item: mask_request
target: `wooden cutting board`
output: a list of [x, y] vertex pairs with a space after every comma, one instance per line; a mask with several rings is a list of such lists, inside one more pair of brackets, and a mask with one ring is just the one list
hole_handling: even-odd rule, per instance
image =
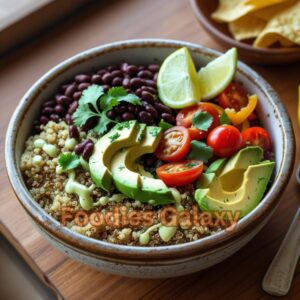
[[[126, 1], [108, 1], [102, 4], [97, 3], [63, 25], [4, 59], [0, 63], [0, 78], [1, 104], [0, 143], [1, 162], [0, 169], [0, 209], [1, 231], [17, 250], [41, 279], [54, 289], [62, 298], [71, 299], [181, 299], [247, 299], [270, 298], [261, 288], [261, 282], [265, 273], [281, 242], [299, 203], [300, 190], [293, 176], [285, 192], [280, 206], [266, 227], [247, 245], [235, 255], [218, 265], [199, 273], [179, 278], [156, 280], [145, 280], [124, 278], [99, 272], [71, 260], [56, 250], [37, 233], [13, 193], [8, 181], [5, 169], [3, 153], [5, 131], [10, 117], [19, 100], [26, 90], [47, 70], [64, 59], [82, 50], [115, 40], [132, 38], [155, 37], [179, 39], [197, 43], [219, 50], [224, 50], [210, 38], [198, 24], [187, 0], [142, 0], [128, 0]], [[297, 140], [297, 164], [300, 158], [299, 137], [300, 131], [296, 122], [296, 110], [297, 86], [300, 81], [300, 63], [287, 66], [275, 67], [253, 67], [269, 81], [276, 89], [285, 103], [294, 123]], [[300, 266], [298, 265], [294, 281], [290, 293], [285, 299], [300, 299]]]

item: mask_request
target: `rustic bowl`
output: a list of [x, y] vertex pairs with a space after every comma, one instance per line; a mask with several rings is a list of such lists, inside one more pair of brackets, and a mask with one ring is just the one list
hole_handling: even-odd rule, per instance
[[241, 42], [234, 39], [229, 32], [227, 24], [222, 24], [214, 21], [211, 17], [212, 12], [217, 8], [218, 0], [212, 0], [208, 1], [204, 0], [190, 0], [191, 5], [195, 15], [206, 31], [216, 40], [227, 47], [236, 47], [239, 51], [239, 57], [247, 62], [266, 65], [278, 65], [300, 61], [300, 47], [282, 48], [262, 48], [254, 47], [250, 44], [245, 42]]
[[172, 277], [191, 273], [207, 268], [220, 262], [237, 251], [256, 235], [269, 219], [280, 201], [280, 197], [291, 175], [294, 159], [295, 146], [292, 126], [288, 115], [278, 96], [268, 83], [255, 72], [243, 63], [238, 63], [237, 79], [243, 82], [247, 90], [258, 95], [260, 102], [258, 109], [259, 115], [271, 135], [275, 149], [276, 167], [273, 178], [274, 182], [262, 201], [253, 211], [241, 220], [232, 231], [221, 231], [214, 235], [192, 242], [178, 245], [154, 247], [140, 247], [117, 245], [89, 238], [74, 232], [63, 226], [47, 214], [32, 198], [23, 180], [20, 169], [20, 158], [24, 147], [24, 143], [31, 132], [32, 122], [37, 116], [43, 102], [54, 94], [60, 84], [78, 73], [85, 72], [95, 68], [100, 68], [110, 64], [118, 64], [125, 60], [135, 64], [147, 64], [161, 61], [174, 50], [185, 45], [190, 51], [198, 68], [222, 54], [198, 45], [179, 41], [152, 39], [145, 39], [112, 43], [85, 51], [68, 59], [56, 66], [40, 78], [28, 91], [19, 103], [12, 117], [7, 131], [5, 152], [7, 171], [13, 188], [17, 197], [35, 226], [46, 239], [54, 246], [70, 257], [103, 271], [130, 277], [147, 278]]

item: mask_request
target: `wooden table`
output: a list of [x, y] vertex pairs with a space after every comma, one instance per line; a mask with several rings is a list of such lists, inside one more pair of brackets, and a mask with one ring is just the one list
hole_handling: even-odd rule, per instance
[[[52, 247], [35, 231], [13, 193], [8, 181], [5, 169], [3, 153], [5, 131], [11, 114], [22, 95], [47, 70], [68, 57], [82, 50], [112, 41], [134, 38], [157, 37], [184, 40], [204, 45], [219, 50], [225, 50], [212, 40], [197, 23], [187, 0], [138, 0], [116, 1], [111, 0], [104, 3], [99, 1], [80, 15], [68, 20], [64, 24], [0, 61], [1, 120], [0, 129], [1, 136], [0, 205], [1, 230], [23, 257], [40, 277], [56, 290], [59, 295], [69, 299], [141, 299], [163, 299], [167, 298], [186, 299], [249, 299], [268, 298], [261, 288], [262, 279], [286, 231], [299, 203], [299, 189], [293, 176], [284, 194], [280, 207], [265, 228], [246, 246], [231, 258], [216, 266], [202, 272], [181, 278], [158, 280], [141, 280], [124, 278], [100, 273], [69, 259]], [[268, 80], [280, 95], [292, 117], [298, 142], [300, 132], [296, 120], [297, 86], [300, 81], [300, 63], [287, 66], [277, 67], [253, 67]], [[300, 299], [300, 264], [298, 266], [292, 288], [286, 299]], [[298, 144], [297, 164], [300, 157]]]

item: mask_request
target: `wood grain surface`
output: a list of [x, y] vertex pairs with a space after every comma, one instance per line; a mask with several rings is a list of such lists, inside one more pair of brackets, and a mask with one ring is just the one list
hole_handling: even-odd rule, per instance
[[[68, 299], [215, 299], [266, 299], [270, 298], [261, 288], [262, 279], [285, 234], [299, 203], [300, 188], [298, 187], [294, 176], [290, 180], [280, 206], [268, 224], [252, 241], [236, 254], [221, 264], [199, 273], [180, 278], [159, 280], [147, 280], [131, 279], [99, 273], [64, 256], [51, 246], [35, 231], [13, 193], [6, 175], [3, 150], [5, 133], [10, 117], [19, 100], [28, 88], [44, 73], [59, 62], [82, 50], [112, 41], [134, 38], [157, 37], [184, 40], [204, 45], [219, 50], [225, 51], [207, 35], [197, 22], [187, 0], [138, 0], [116, 1], [98, 1], [98, 2], [73, 18], [15, 52], [0, 60], [0, 85], [1, 97], [0, 150], [1, 154], [0, 177], [0, 209], [1, 231], [11, 242], [40, 277], [56, 290], [60, 297]], [[294, 124], [297, 141], [297, 163], [299, 163], [299, 137], [300, 131], [296, 121], [297, 86], [300, 82], [300, 63], [278, 67], [265, 67], [251, 66], [256, 70], [275, 88], [286, 105]], [[298, 264], [291, 290], [285, 299], [300, 299], [300, 265]]]

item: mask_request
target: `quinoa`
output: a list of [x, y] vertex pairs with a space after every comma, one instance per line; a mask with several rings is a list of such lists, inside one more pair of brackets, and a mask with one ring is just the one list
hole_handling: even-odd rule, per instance
[[[29, 137], [25, 145], [25, 150], [21, 158], [21, 169], [27, 186], [34, 200], [51, 216], [56, 220], [60, 222], [62, 217], [62, 212], [64, 208], [72, 209], [73, 214], [82, 210], [77, 195], [68, 193], [64, 190], [68, 180], [67, 174], [59, 174], [55, 171], [58, 165], [58, 156], [52, 157], [43, 150], [34, 146], [35, 141], [42, 139], [47, 143], [56, 147], [59, 154], [71, 151], [66, 146], [66, 141], [70, 138], [69, 133], [69, 126], [63, 121], [57, 123], [50, 121], [45, 125], [41, 125], [41, 131], [37, 134]], [[65, 224], [69, 229], [92, 238], [116, 244], [133, 245], [140, 245], [139, 237], [148, 228], [142, 225], [138, 226], [127, 225], [119, 228], [103, 225], [96, 226], [91, 224], [90, 220], [83, 226], [78, 226], [73, 218]], [[96, 187], [93, 191], [92, 195], [94, 206], [88, 214], [97, 213], [105, 214], [112, 211], [117, 207], [126, 207], [127, 212], [137, 211], [142, 212], [153, 212], [153, 224], [159, 224], [159, 217], [162, 207], [142, 203], [137, 200], [130, 199], [123, 197], [122, 201], [114, 201], [113, 196], [119, 192], [113, 191], [108, 193]], [[150, 240], [147, 246], [154, 246], [176, 244], [184, 243], [194, 241], [219, 231], [221, 227], [203, 226], [194, 226], [187, 229], [178, 227], [173, 237], [169, 242], [164, 242], [160, 237], [156, 229], [150, 236]], [[187, 186], [179, 189], [181, 200], [181, 204], [185, 210], [191, 211], [196, 202], [193, 198], [193, 186]], [[89, 172], [78, 166], [75, 173], [75, 180], [87, 187], [93, 185]], [[87, 138], [94, 138], [94, 137], [80, 130], [80, 142]]]

